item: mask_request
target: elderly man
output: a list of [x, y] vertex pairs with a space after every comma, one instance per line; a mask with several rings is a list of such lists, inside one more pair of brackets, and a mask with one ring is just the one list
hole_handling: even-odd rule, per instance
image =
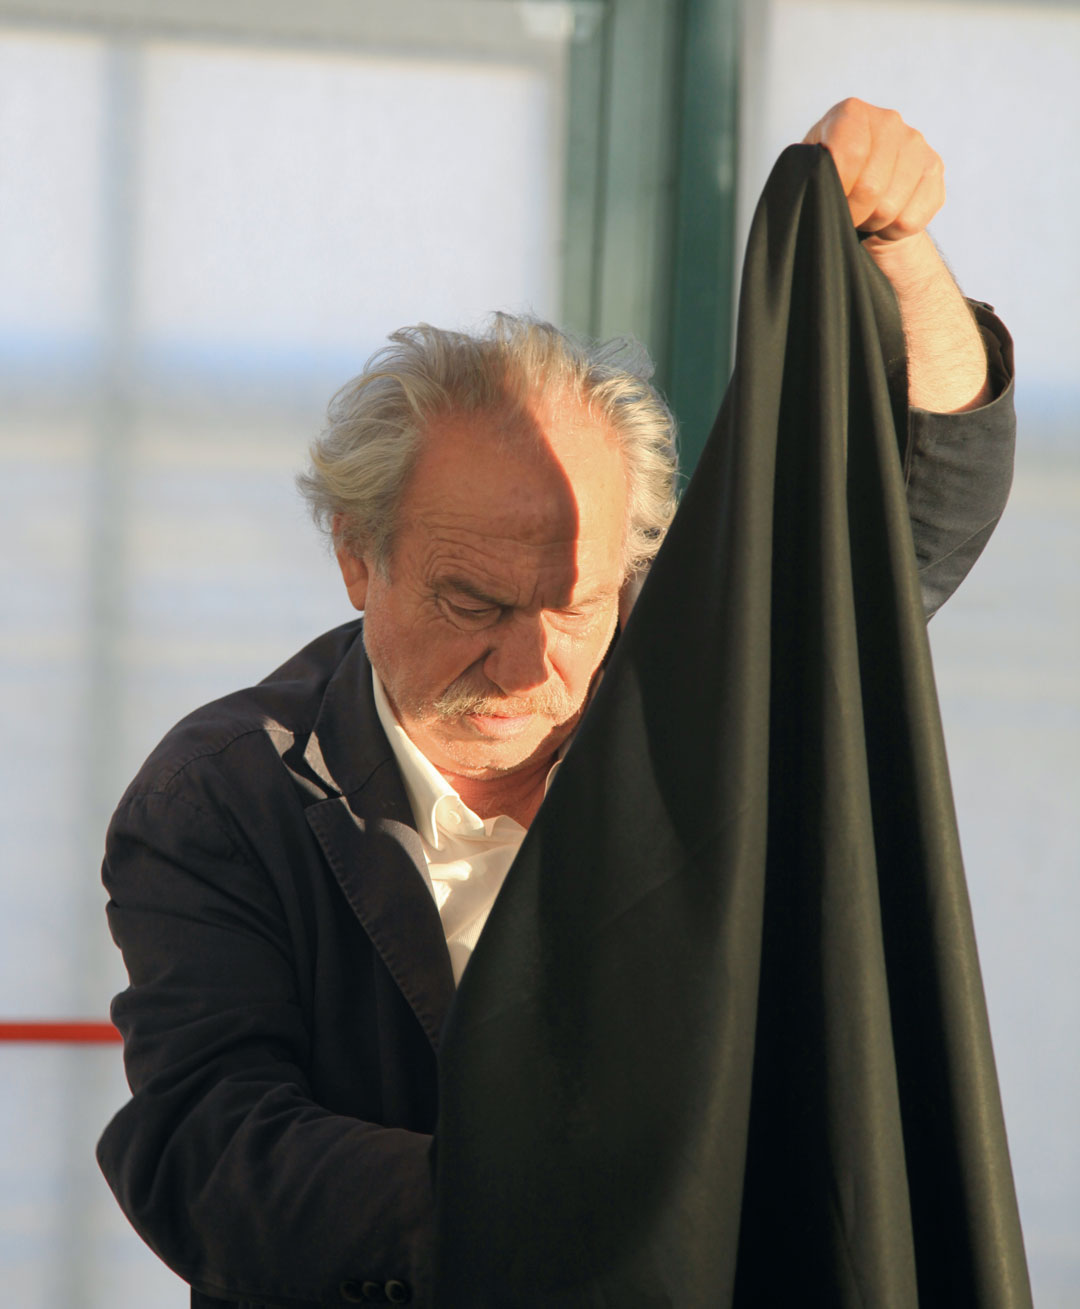
[[[660, 397], [613, 350], [580, 348], [546, 325], [501, 317], [482, 339], [422, 328], [402, 331], [337, 398], [302, 488], [333, 535], [348, 597], [365, 618], [322, 636], [260, 684], [195, 712], [165, 737], [122, 800], [110, 830], [105, 868], [111, 928], [124, 953], [132, 984], [115, 1002], [134, 1097], [108, 1127], [98, 1151], [105, 1173], [137, 1230], [193, 1288], [192, 1305], [429, 1302], [432, 1193], [428, 1155], [436, 1114], [436, 1060], [442, 1022], [485, 919], [614, 641], [634, 578], [655, 554], [674, 509], [673, 425]], [[895, 115], [851, 100], [831, 111], [806, 138], [831, 149], [857, 226], [898, 295], [908, 346], [911, 405], [908, 496], [929, 613], [953, 590], [981, 548], [1002, 506], [1012, 448], [1005, 333], [983, 309], [977, 324], [923, 230], [943, 199], [940, 159]]]

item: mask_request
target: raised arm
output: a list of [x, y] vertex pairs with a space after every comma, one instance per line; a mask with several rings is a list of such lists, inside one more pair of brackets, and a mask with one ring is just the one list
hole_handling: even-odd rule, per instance
[[909, 395], [911, 406], [945, 414], [977, 408], [992, 398], [984, 344], [971, 311], [925, 228], [945, 201], [944, 164], [919, 131], [908, 126], [896, 111], [878, 108], [851, 97], [833, 107], [807, 134], [805, 143], [824, 145], [832, 153], [857, 229], [868, 234], [864, 247], [891, 283], [898, 299], [908, 351]]
[[945, 201], [944, 166], [938, 153], [896, 113], [851, 97], [834, 106], [806, 133], [805, 143], [824, 145], [832, 154], [856, 226], [864, 235], [864, 248], [891, 283], [899, 305], [906, 341], [910, 408], [904, 469], [913, 537], [927, 617], [933, 614], [958, 587], [987, 543], [1004, 508], [1012, 480], [1015, 426], [1012, 398], [1012, 346], [1007, 332], [988, 307], [965, 300], [925, 228]]

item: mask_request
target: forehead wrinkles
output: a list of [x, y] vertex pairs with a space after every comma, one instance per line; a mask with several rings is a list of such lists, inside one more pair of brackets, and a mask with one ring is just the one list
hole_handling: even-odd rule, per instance
[[505, 534], [498, 531], [470, 531], [462, 528], [427, 534], [419, 557], [420, 575], [428, 585], [456, 576], [506, 604], [525, 605], [533, 603], [541, 593], [555, 589], [559, 594], [542, 596], [549, 602], [565, 603], [577, 577], [577, 543], [574, 538], [533, 542], [522, 540], [518, 534]]
[[419, 507], [411, 517], [411, 524], [423, 535], [453, 543], [488, 541], [542, 547], [563, 545], [578, 540], [582, 526], [576, 501], [571, 494], [537, 494], [535, 488], [531, 494], [510, 489], [500, 503], [464, 504], [459, 500], [448, 496], [446, 502]]

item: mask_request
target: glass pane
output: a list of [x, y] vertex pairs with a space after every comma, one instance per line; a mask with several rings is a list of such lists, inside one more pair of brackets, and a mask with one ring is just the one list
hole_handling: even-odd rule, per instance
[[0, 443], [0, 520], [5, 542], [0, 554], [0, 711], [8, 744], [0, 764], [0, 790], [4, 811], [5, 920], [15, 928], [5, 931], [0, 956], [0, 1009], [8, 1014], [95, 1014], [107, 999], [104, 988], [87, 997], [86, 946], [99, 935], [102, 898], [95, 893], [89, 922], [79, 887], [92, 886], [86, 870], [86, 774], [88, 766], [86, 699], [90, 671], [87, 628], [89, 503], [91, 494], [92, 435], [84, 418], [28, 413], [4, 404]]
[[50, 1309], [54, 1306], [76, 1306], [80, 1309], [181, 1309], [189, 1303], [189, 1289], [134, 1236], [95, 1164], [94, 1147], [102, 1128], [126, 1095], [117, 1046], [64, 1048], [46, 1046], [0, 1045], [0, 1130], [6, 1147], [0, 1154], [0, 1273], [5, 1303], [23, 1309]]
[[369, 352], [394, 327], [421, 319], [453, 327], [499, 308], [526, 308], [548, 316], [557, 314], [560, 177], [559, 121], [548, 80], [531, 68], [441, 60], [280, 54], [151, 46], [143, 68], [144, 113], [140, 155], [139, 327], [158, 342], [219, 350], [286, 349], [294, 359], [329, 350], [355, 360]]
[[[159, 414], [139, 420], [133, 444], [129, 537], [128, 637], [120, 653], [125, 691], [122, 742], [116, 756], [130, 772], [176, 719], [203, 702], [257, 680], [322, 630], [354, 617], [335, 565], [319, 539], [292, 484], [306, 434], [294, 416], [240, 411], [227, 426], [205, 414], [185, 422], [183, 414]], [[114, 802], [129, 777], [115, 778]]]
[[0, 29], [0, 349], [5, 357], [17, 351], [25, 360], [42, 347], [41, 333], [49, 333], [55, 350], [58, 334], [84, 334], [94, 327], [99, 304], [99, 247], [101, 239], [102, 147], [102, 47], [99, 41], [15, 33]]

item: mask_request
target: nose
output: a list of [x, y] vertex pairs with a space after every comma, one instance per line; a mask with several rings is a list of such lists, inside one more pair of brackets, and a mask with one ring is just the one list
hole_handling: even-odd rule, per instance
[[483, 669], [485, 676], [506, 694], [520, 694], [544, 685], [550, 675], [546, 656], [547, 635], [542, 617], [538, 615], [517, 614], [499, 633], [497, 640], [484, 660]]

